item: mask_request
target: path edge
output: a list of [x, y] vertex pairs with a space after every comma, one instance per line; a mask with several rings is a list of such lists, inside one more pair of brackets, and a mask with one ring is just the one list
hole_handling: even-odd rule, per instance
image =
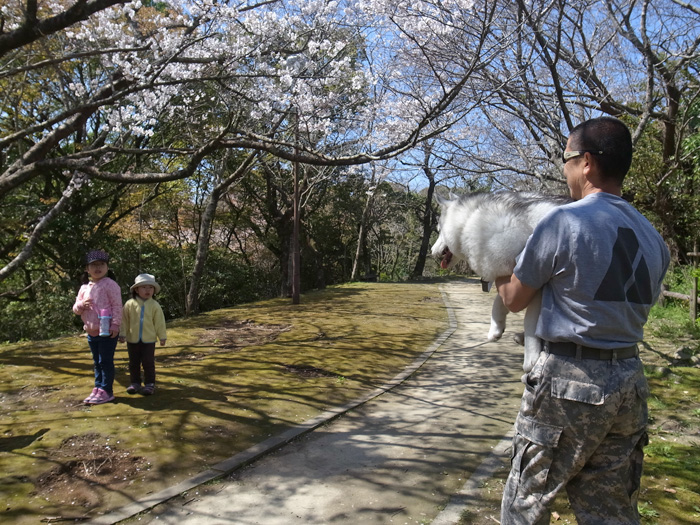
[[464, 512], [468, 509], [469, 505], [479, 500], [479, 492], [487, 481], [494, 477], [494, 473], [503, 465], [505, 452], [511, 447], [514, 432], [512, 429], [494, 448], [492, 452], [481, 462], [477, 468], [467, 480], [459, 491], [452, 495], [445, 508], [431, 521], [431, 525], [458, 525]]

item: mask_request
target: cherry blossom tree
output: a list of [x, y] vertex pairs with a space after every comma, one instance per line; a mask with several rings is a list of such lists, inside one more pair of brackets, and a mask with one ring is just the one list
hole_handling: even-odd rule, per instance
[[[476, 8], [472, 0], [401, 2], [388, 1], [333, 2], [309, 1], [224, 2], [211, 0], [134, 1], [128, 2], [52, 0], [22, 3], [18, 0], [3, 4], [0, 56], [0, 78], [4, 91], [17, 96], [2, 116], [1, 139], [0, 199], [5, 199], [33, 181], [50, 179], [57, 189], [63, 187], [58, 198], [39, 207], [24, 229], [11, 238], [27, 239], [0, 271], [1, 281], [27, 260], [45, 228], [76, 194], [98, 180], [115, 183], [155, 183], [190, 178], [207, 159], [221, 149], [267, 152], [287, 161], [316, 165], [357, 165], [396, 156], [449, 128], [465, 114], [459, 95], [483, 59], [485, 37], [494, 8], [484, 1]], [[309, 141], [294, 141], [291, 114]], [[464, 51], [458, 60], [444, 50], [459, 44]], [[27, 36], [27, 28], [33, 24], [53, 29]]]
[[[79, 196], [81, 200], [103, 185], [155, 184], [191, 178], [231, 150], [237, 160], [262, 152], [290, 165], [348, 166], [399, 159], [430, 140], [430, 158], [441, 166], [437, 181], [449, 176], [468, 181], [471, 186], [561, 188], [560, 154], [568, 131], [576, 122], [595, 114], [612, 114], [629, 120], [637, 142], [658, 125], [663, 171], [645, 175], [647, 186], [657, 189], [646, 208], [658, 216], [667, 237], [688, 236], [676, 227], [671, 199], [673, 188], [682, 187], [686, 176], [684, 138], [692, 128], [693, 93], [697, 93], [698, 8], [681, 0], [603, 0], [490, 2], [486, 0], [381, 0], [335, 1], [291, 0], [254, 1], [188, 0], [118, 2], [106, 0], [7, 0], [0, 8], [0, 197], [3, 222], [13, 226], [0, 231], [1, 282], [24, 265], [49, 229]], [[436, 167], [417, 159], [423, 174]], [[220, 179], [225, 182], [239, 168], [233, 165]]]

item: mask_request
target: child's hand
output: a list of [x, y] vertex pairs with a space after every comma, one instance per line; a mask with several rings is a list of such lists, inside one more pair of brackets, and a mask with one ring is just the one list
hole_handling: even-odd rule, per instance
[[160, 342], [160, 346], [165, 346], [166, 342], [166, 339], [161, 339]]
[[126, 341], [125, 337], [121, 336], [120, 336], [118, 340], [120, 343], [124, 343]]
[[120, 332], [119, 328], [113, 329], [115, 328], [111, 328], [110, 331], [110, 336], [111, 338], [115, 338], [119, 336], [119, 332]]
[[89, 297], [83, 301], [83, 307], [85, 310], [89, 310], [92, 309], [92, 299]]

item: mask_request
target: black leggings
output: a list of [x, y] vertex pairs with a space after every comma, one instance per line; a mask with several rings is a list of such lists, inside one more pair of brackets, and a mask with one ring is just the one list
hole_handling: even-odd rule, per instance
[[132, 384], [141, 384], [141, 366], [143, 366], [144, 374], [144, 384], [155, 384], [155, 349], [156, 343], [146, 343], [141, 342], [137, 343], [127, 343], [129, 362], [130, 379]]

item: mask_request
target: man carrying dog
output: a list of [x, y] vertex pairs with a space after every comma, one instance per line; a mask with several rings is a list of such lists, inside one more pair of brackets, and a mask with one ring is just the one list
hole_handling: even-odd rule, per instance
[[515, 426], [511, 471], [503, 493], [501, 525], [550, 523], [550, 506], [559, 491], [565, 488], [579, 525], [640, 524], [637, 504], [646, 434], [648, 388], [637, 349], [650, 309], [658, 297], [670, 257], [662, 237], [642, 215], [621, 198], [622, 184], [632, 162], [632, 140], [627, 126], [616, 118], [604, 117], [587, 121], [572, 129], [564, 154], [564, 172], [573, 202], [551, 211], [536, 227], [519, 257], [512, 276], [498, 278], [495, 285], [507, 308], [515, 313], [525, 308], [538, 290], [542, 289], [542, 307], [535, 334], [543, 340], [543, 349], [533, 369], [523, 377], [525, 388]]

